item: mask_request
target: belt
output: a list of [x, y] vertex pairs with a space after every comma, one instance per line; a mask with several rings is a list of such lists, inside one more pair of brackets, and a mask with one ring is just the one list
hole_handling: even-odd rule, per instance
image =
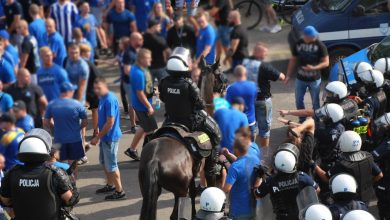
[[272, 97], [270, 96], [266, 97], [257, 97], [257, 99], [255, 100], [260, 101], [264, 101]]

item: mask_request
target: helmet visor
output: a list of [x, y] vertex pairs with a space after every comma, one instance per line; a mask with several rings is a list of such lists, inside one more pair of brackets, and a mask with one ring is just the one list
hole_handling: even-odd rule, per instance
[[173, 51], [170, 57], [171, 58], [175, 58], [181, 60], [186, 67], [189, 67], [191, 59], [190, 52], [189, 50], [183, 47], [176, 47]]

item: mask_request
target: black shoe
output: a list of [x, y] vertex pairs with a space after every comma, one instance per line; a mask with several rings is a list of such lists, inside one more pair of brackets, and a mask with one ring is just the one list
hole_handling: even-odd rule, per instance
[[132, 126], [130, 130], [131, 135], [132, 134], [135, 134], [136, 132], [136, 126]]
[[96, 194], [103, 194], [107, 193], [112, 192], [116, 189], [115, 188], [114, 186], [107, 185], [105, 186], [104, 187], [97, 190], [96, 189]]
[[138, 157], [138, 152], [135, 150], [133, 150], [129, 148], [123, 153], [134, 160], [139, 161], [140, 159], [139, 155]]
[[106, 196], [105, 199], [107, 201], [122, 200], [126, 199], [126, 195], [124, 191], [120, 192], [115, 191], [112, 195]]

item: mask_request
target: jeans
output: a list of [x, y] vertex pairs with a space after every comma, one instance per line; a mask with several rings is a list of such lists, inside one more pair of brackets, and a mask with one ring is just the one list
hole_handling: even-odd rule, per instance
[[[310, 93], [312, 101], [312, 105], [314, 110], [318, 109], [320, 106], [320, 91], [321, 79], [319, 79], [315, 81], [304, 81], [297, 79], [296, 78], [295, 85], [295, 98], [296, 108], [299, 109], [305, 109], [304, 101], [304, 97], [307, 90], [308, 88]], [[300, 122], [303, 122], [305, 119], [305, 117], [300, 117]]]
[[272, 100], [273, 99], [269, 98], [263, 101], [256, 101], [255, 104], [255, 110], [257, 123], [259, 131], [259, 136], [262, 138], [269, 138], [270, 136], [270, 130], [272, 119]]

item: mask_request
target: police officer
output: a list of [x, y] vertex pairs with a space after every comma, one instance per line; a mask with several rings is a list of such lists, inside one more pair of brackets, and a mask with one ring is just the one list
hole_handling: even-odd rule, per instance
[[332, 211], [333, 220], [338, 220], [344, 215], [348, 212], [352, 210], [361, 210], [368, 211], [367, 205], [363, 202], [355, 200], [354, 199], [356, 196], [357, 184], [355, 179], [351, 175], [347, 174], [338, 174], [331, 178], [330, 183], [330, 188], [332, 193], [332, 197], [334, 201], [334, 203], [328, 207]]
[[209, 187], [202, 192], [200, 199], [200, 209], [197, 213], [195, 217], [195, 220], [217, 220], [226, 219], [226, 217], [224, 211], [226, 200], [226, 196], [224, 192], [220, 189], [215, 187]]
[[332, 220], [332, 214], [328, 208], [324, 205], [320, 204], [312, 204], [307, 208], [301, 211], [300, 214], [300, 220]]
[[361, 137], [356, 132], [352, 131], [346, 131], [339, 137], [339, 146], [341, 153], [335, 164], [331, 168], [328, 172], [326, 172], [316, 165], [313, 166], [315, 172], [324, 182], [328, 182], [330, 177], [340, 173], [347, 173], [351, 175], [356, 179], [358, 186], [358, 197], [360, 201], [367, 202], [374, 196], [373, 189], [373, 178], [375, 182], [382, 178], [383, 175], [380, 169], [374, 162], [372, 155], [369, 153], [364, 151], [360, 151], [362, 143]]
[[29, 220], [33, 219], [48, 220], [55, 220], [60, 219], [60, 209], [62, 205], [69, 206], [73, 206], [77, 204], [79, 200], [79, 195], [77, 191], [73, 189], [68, 176], [63, 170], [44, 162], [50, 158], [49, 154], [52, 144], [50, 135], [44, 129], [34, 129], [27, 133], [20, 143], [18, 157], [24, 164], [15, 166], [7, 173], [2, 181], [2, 185], [0, 194], [2, 203], [5, 205], [13, 208], [17, 220]]
[[190, 51], [182, 47], [176, 47], [172, 53], [167, 63], [167, 72], [170, 75], [161, 80], [159, 85], [160, 99], [165, 103], [166, 119], [165, 123], [177, 123], [186, 126], [191, 131], [202, 131], [208, 134], [214, 147], [214, 151], [210, 157], [206, 160], [205, 167], [205, 173], [207, 177], [214, 178], [216, 169], [215, 166], [215, 162], [218, 158], [216, 149], [218, 148], [221, 138], [220, 131], [218, 125], [211, 116], [210, 116], [204, 111], [205, 107], [198, 88], [196, 84], [192, 82], [190, 77], [191, 67], [191, 62]]
[[382, 88], [384, 83], [384, 78], [383, 74], [379, 71], [377, 70], [373, 70], [371, 71], [367, 71], [361, 74], [360, 73], [360, 78], [363, 82], [365, 84], [366, 92], [367, 90], [366, 97], [363, 103], [366, 107], [367, 105], [368, 113], [371, 119], [375, 119], [382, 115], [386, 113], [387, 103], [387, 99], [386, 94]]
[[297, 162], [299, 155], [299, 150], [294, 144], [286, 143], [279, 146], [274, 157], [274, 167], [278, 170], [276, 174], [263, 180], [261, 180], [265, 173], [264, 167], [259, 167], [257, 174], [257, 182], [261, 181], [260, 186], [255, 190], [255, 194], [257, 197], [264, 198], [269, 192], [274, 212], [277, 216], [277, 220], [298, 220], [299, 210], [296, 202], [296, 198], [300, 190], [308, 186], [313, 187], [318, 193], [319, 188], [312, 178], [305, 173], [296, 171]]
[[343, 216], [342, 220], [375, 220], [375, 218], [369, 212], [361, 210], [354, 210], [347, 213], [347, 214]]
[[[386, 95], [386, 97], [390, 97], [390, 58], [380, 58], [375, 62], [374, 67], [376, 69], [383, 73], [384, 75], [385, 80], [383, 86], [383, 90]], [[390, 101], [387, 102], [386, 112], [389, 112], [390, 110]]]
[[360, 77], [363, 74], [373, 70], [373, 68], [370, 63], [364, 62], [359, 62], [357, 63], [356, 63], [353, 69], [354, 77], [356, 81], [357, 82], [351, 85], [350, 84], [351, 90], [351, 95], [354, 96], [360, 97], [361, 99], [365, 99], [367, 96], [367, 92], [364, 84]]

